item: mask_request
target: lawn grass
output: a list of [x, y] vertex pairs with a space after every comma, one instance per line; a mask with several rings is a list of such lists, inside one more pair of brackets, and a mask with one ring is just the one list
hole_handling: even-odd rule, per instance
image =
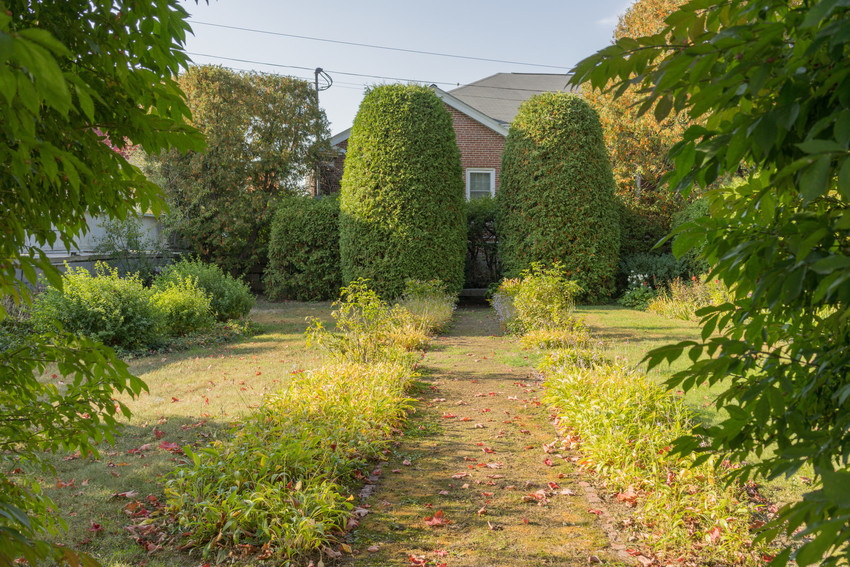
[[129, 499], [114, 494], [136, 491], [135, 499], [144, 500], [149, 495], [162, 500], [161, 479], [175, 467], [178, 456], [158, 447], [162, 442], [175, 443], [180, 446], [208, 443], [226, 432], [234, 421], [250, 412], [262, 402], [264, 396], [285, 385], [293, 373], [314, 367], [321, 362], [320, 352], [305, 346], [306, 317], [316, 317], [325, 322], [330, 322], [330, 303], [272, 303], [259, 300], [249, 317], [262, 328], [255, 336], [230, 344], [157, 355], [130, 361], [131, 370], [146, 382], [150, 391], [133, 400], [125, 400], [134, 415], [125, 423], [112, 446], [101, 446], [101, 460], [72, 458], [67, 454], [50, 457], [57, 470], [55, 478], [41, 478], [46, 494], [57, 504], [59, 514], [68, 524], [69, 530], [58, 535], [55, 541], [93, 555], [105, 566], [121, 567], [146, 561], [148, 566], [197, 566], [199, 559], [167, 548], [150, 555], [124, 529], [130, 522], [123, 510]]

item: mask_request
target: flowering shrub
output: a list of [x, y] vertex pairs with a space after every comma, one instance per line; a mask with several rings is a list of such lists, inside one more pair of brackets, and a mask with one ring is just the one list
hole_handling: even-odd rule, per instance
[[648, 304], [657, 294], [656, 290], [650, 284], [649, 277], [643, 274], [631, 273], [628, 278], [628, 288], [618, 300], [618, 303], [626, 307], [643, 310], [647, 308]]

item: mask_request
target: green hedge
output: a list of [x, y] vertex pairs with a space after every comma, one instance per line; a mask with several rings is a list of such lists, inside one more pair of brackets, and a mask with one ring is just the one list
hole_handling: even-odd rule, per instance
[[313, 301], [336, 299], [342, 286], [339, 244], [339, 200], [334, 197], [315, 199], [308, 197], [292, 197], [281, 200], [272, 222], [269, 246], [269, 258], [264, 277], [268, 297]]
[[614, 289], [620, 239], [619, 221], [614, 194], [614, 182], [598, 116], [584, 100], [574, 95], [563, 93], [543, 93], [524, 102], [512, 124], [503, 155], [500, 190], [496, 193], [499, 206], [498, 224], [500, 255], [506, 274], [514, 277], [537, 261], [549, 266], [558, 261], [563, 262], [567, 277], [577, 282], [586, 292], [585, 300], [597, 301], [610, 297]]
[[364, 276], [382, 296], [393, 297], [401, 293], [407, 278], [424, 280], [439, 279], [445, 283], [450, 294], [463, 287], [466, 234], [462, 169], [451, 118], [441, 101], [430, 89], [420, 86], [384, 85], [370, 89], [366, 94], [354, 122], [348, 144], [345, 168], [341, 184], [340, 247], [344, 283]]

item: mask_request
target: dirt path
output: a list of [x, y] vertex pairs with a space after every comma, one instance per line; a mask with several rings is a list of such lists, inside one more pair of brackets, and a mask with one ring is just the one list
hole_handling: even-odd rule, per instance
[[[370, 510], [355, 532], [354, 548], [358, 551], [351, 564], [356, 566], [375, 565], [520, 566], [559, 565], [618, 564], [590, 504], [573, 465], [559, 455], [557, 442], [548, 454], [544, 446], [557, 440], [546, 406], [539, 403], [540, 388], [528, 358], [512, 339], [500, 336], [498, 324], [489, 308], [464, 308], [456, 313], [454, 326], [447, 335], [436, 339], [421, 365], [425, 387], [406, 436], [390, 460], [384, 464], [374, 493], [365, 500]], [[440, 511], [447, 524], [432, 526], [428, 523], [439, 523]]]

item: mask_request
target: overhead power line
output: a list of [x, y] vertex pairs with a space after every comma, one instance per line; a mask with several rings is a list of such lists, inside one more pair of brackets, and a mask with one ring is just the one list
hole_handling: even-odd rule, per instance
[[284, 37], [321, 42], [368, 48], [433, 56], [497, 63], [564, 70], [570, 70], [570, 67], [496, 59], [428, 51], [369, 44], [292, 34], [213, 23], [190, 19], [191, 23], [207, 26]]
[[[531, 89], [508, 87], [503, 87], [488, 85], [477, 85], [473, 84], [461, 85], [458, 83], [439, 81], [429, 81], [417, 79], [404, 78], [348, 72], [325, 69], [324, 72], [355, 77], [416, 83], [423, 84], [432, 84], [453, 87], [475, 88], [489, 90], [502, 90], [515, 92], [520, 91], [536, 93], [541, 91], [538, 89]], [[192, 56], [195, 56], [228, 61], [279, 68], [301, 70], [313, 71], [315, 68], [281, 64], [207, 54], [190, 52], [186, 53]]]

